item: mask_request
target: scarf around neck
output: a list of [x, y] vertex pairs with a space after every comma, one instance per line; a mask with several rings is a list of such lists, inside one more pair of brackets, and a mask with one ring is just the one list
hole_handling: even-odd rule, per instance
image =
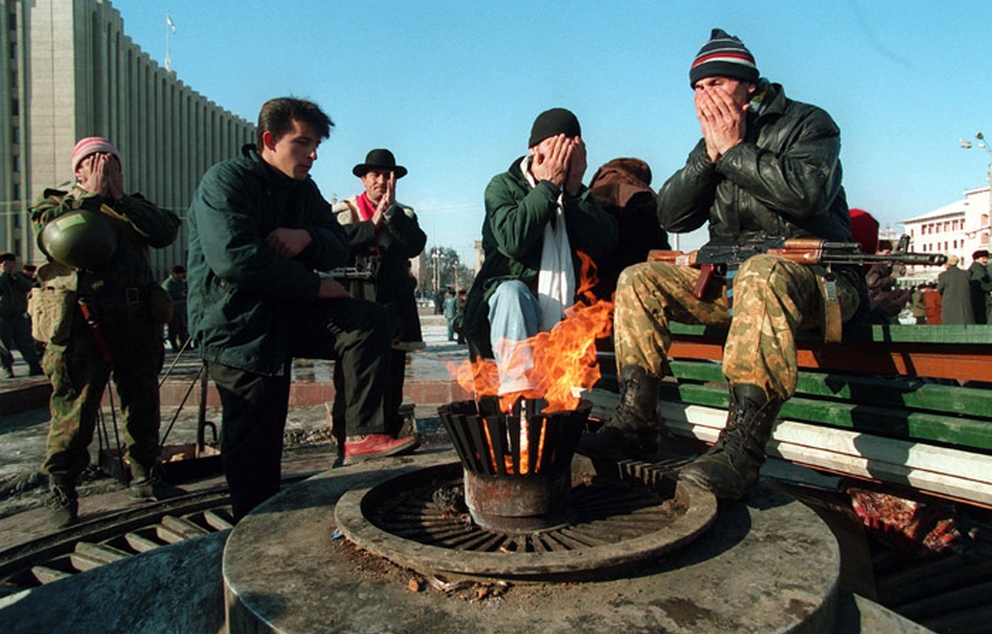
[[[543, 238], [540, 270], [538, 276], [538, 301], [541, 311], [539, 326], [540, 331], [549, 331], [564, 317], [564, 310], [573, 303], [576, 287], [572, 254], [565, 221], [563, 197], [565, 191], [561, 190], [557, 199], [554, 219], [546, 224], [543, 230]], [[531, 188], [536, 187], [537, 183], [530, 171], [530, 155], [523, 158], [520, 166], [524, 176]]]

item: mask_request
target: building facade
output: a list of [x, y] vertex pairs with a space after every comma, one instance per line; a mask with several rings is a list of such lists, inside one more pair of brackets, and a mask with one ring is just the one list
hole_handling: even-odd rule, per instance
[[[214, 163], [236, 155], [244, 143], [255, 142], [255, 125], [221, 107], [178, 80], [175, 73], [158, 65], [125, 34], [121, 14], [107, 0], [4, 0], [0, 26], [3, 50], [0, 69], [6, 87], [0, 110], [0, 249], [14, 252], [25, 261], [41, 261], [29, 219], [29, 208], [47, 187], [70, 187], [73, 176], [69, 157], [78, 138], [100, 135], [112, 141], [122, 153], [125, 192], [140, 192], [149, 200], [184, 217], [201, 176]], [[171, 247], [152, 251], [153, 267], [163, 279], [171, 265], [186, 262], [186, 229]]]
[[[966, 191], [964, 198], [925, 214], [902, 222], [906, 233], [911, 237], [911, 250], [918, 252], [950, 254], [959, 256], [963, 269], [971, 264], [973, 253], [980, 249], [989, 249], [990, 235], [990, 217], [992, 213], [992, 190], [988, 187]], [[906, 276], [913, 282], [935, 279], [942, 269], [935, 267], [911, 267]]]

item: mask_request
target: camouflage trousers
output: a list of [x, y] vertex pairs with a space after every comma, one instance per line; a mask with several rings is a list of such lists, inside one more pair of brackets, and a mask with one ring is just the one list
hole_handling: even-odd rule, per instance
[[[826, 272], [822, 267], [798, 264], [777, 256], [759, 255], [749, 259], [739, 268], [732, 285], [733, 307], [729, 311], [726, 280], [713, 277], [700, 300], [692, 294], [700, 273], [698, 269], [669, 263], [651, 262], [634, 265], [621, 272], [615, 297], [614, 334], [618, 369], [626, 365], [639, 365], [657, 378], [668, 374], [668, 353], [671, 343], [669, 321], [728, 328], [723, 357], [723, 372], [728, 384], [754, 384], [786, 401], [795, 393], [798, 373], [795, 334], [798, 330], [820, 327], [824, 321], [824, 301], [821, 283]], [[860, 300], [858, 290], [842, 276], [838, 276], [837, 289], [843, 322], [856, 312]]]
[[149, 467], [153, 465], [158, 455], [160, 416], [158, 376], [163, 364], [164, 350], [158, 326], [150, 322], [147, 307], [141, 304], [132, 309], [121, 308], [100, 311], [100, 331], [111, 357], [109, 362], [102, 358], [101, 350], [77, 307], [74, 312], [69, 339], [61, 344], [49, 343], [41, 363], [53, 387], [50, 403], [51, 419], [42, 471], [51, 476], [76, 479], [89, 464], [88, 447], [92, 441], [105, 389], [112, 374], [116, 390], [129, 461]]

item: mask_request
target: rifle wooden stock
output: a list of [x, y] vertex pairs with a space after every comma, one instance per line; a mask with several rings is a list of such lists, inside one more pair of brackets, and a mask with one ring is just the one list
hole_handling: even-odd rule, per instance
[[681, 251], [663, 250], [650, 250], [647, 259], [648, 262], [666, 262], [679, 265], [688, 266], [694, 266], [696, 263], [696, 257], [699, 251], [693, 251], [689, 253], [685, 253]]

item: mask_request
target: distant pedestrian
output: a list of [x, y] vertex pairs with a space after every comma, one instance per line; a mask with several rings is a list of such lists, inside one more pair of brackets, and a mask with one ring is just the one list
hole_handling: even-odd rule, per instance
[[936, 291], [936, 283], [930, 281], [927, 286], [924, 296], [924, 301], [926, 305], [926, 325], [939, 325], [943, 322], [941, 318], [942, 312], [942, 295]]
[[925, 284], [919, 284], [914, 290], [911, 297], [911, 309], [912, 315], [916, 324], [926, 324], [927, 308], [925, 296], [927, 288]]
[[462, 324], [467, 303], [467, 292], [465, 288], [457, 290], [456, 303], [455, 329], [457, 336], [457, 343], [463, 346], [466, 342], [463, 329]]
[[28, 294], [34, 286], [34, 280], [17, 269], [17, 257], [12, 253], [2, 253], [0, 257], [0, 310], [0, 358], [6, 378], [14, 378], [13, 364], [14, 360], [12, 352], [15, 348], [20, 351], [22, 357], [29, 368], [29, 375], [34, 376], [43, 375], [36, 346], [31, 334], [31, 322], [27, 313], [28, 301]]
[[944, 325], [960, 325], [975, 324], [971, 303], [970, 274], [957, 266], [959, 259], [957, 255], [948, 255], [945, 270], [938, 276], [937, 291], [942, 297], [942, 303], [941, 320]]
[[162, 286], [173, 302], [173, 313], [168, 325], [168, 341], [174, 351], [179, 351], [189, 338], [187, 322], [187, 273], [184, 266], [178, 264], [171, 267], [169, 277], [163, 281]]
[[449, 288], [446, 293], [446, 296], [443, 303], [443, 314], [446, 320], [447, 326], [447, 341], [456, 341], [454, 327], [454, 321], [457, 315], [457, 300], [455, 296], [454, 290]]
[[987, 267], [989, 259], [988, 250], [983, 249], [973, 252], [973, 262], [968, 271], [970, 276], [972, 310], [976, 324], [984, 324], [992, 322], [988, 317], [992, 311], [992, 278]]

